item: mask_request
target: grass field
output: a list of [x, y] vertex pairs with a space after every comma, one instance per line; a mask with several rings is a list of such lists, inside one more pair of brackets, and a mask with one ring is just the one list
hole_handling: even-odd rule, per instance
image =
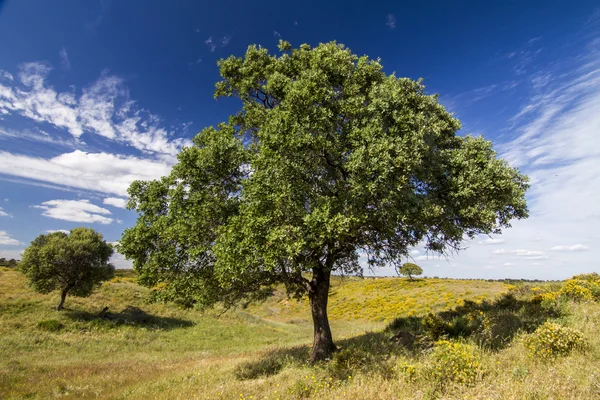
[[[517, 287], [498, 282], [427, 279], [412, 281], [398, 278], [366, 279], [334, 279], [329, 308], [334, 337], [341, 350], [329, 362], [313, 366], [306, 365], [313, 331], [306, 301], [290, 301], [280, 291], [264, 303], [220, 314], [217, 310], [204, 312], [145, 302], [147, 290], [137, 285], [132, 271], [121, 271], [88, 299], [67, 297], [66, 310], [60, 313], [52, 310], [59, 296], [32, 293], [21, 274], [5, 267], [0, 272], [0, 398], [123, 399], [257, 399], [338, 398], [361, 399], [591, 399], [600, 398], [600, 305], [594, 301], [542, 300], [544, 293], [560, 290], [561, 284], [526, 285]], [[524, 339], [548, 320], [577, 330], [585, 343], [563, 357], [532, 356]], [[103, 307], [110, 307], [106, 318], [97, 317]]]

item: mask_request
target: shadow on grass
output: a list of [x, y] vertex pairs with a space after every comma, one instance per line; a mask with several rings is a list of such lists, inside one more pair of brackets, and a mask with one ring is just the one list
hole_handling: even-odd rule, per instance
[[[495, 301], [479, 303], [468, 301], [452, 310], [421, 316], [397, 318], [381, 332], [367, 332], [361, 335], [337, 341], [338, 350], [331, 359], [317, 366], [326, 369], [330, 376], [340, 379], [345, 379], [355, 371], [362, 370], [379, 373], [382, 377], [393, 374], [393, 365], [387, 362], [393, 355], [403, 355], [409, 357], [416, 357], [440, 339], [460, 339], [468, 341], [490, 351], [498, 351], [509, 345], [518, 332], [531, 332], [550, 318], [555, 318], [564, 313], [557, 304], [544, 304], [536, 300], [520, 300], [511, 294], [505, 294]], [[278, 374], [286, 366], [297, 366], [306, 365], [309, 357], [310, 349], [309, 345], [271, 351], [259, 360], [243, 363], [237, 366], [234, 373], [238, 379], [251, 379]]]
[[149, 314], [137, 307], [128, 306], [120, 312], [110, 312], [107, 308], [99, 313], [94, 313], [83, 311], [65, 310], [64, 315], [75, 321], [84, 322], [88, 322], [94, 325], [107, 328], [119, 326], [128, 326], [141, 327], [158, 330], [168, 330], [193, 326], [194, 322], [178, 318], [158, 316]]

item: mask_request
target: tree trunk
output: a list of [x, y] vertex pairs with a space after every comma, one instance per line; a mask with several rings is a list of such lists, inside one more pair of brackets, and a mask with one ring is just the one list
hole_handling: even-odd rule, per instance
[[332, 336], [327, 314], [327, 307], [331, 273], [329, 270], [325, 271], [321, 268], [315, 268], [313, 271], [313, 277], [310, 283], [309, 297], [314, 327], [314, 340], [310, 360], [311, 363], [324, 360], [330, 357], [336, 349]]
[[61, 298], [59, 303], [56, 307], [56, 310], [59, 311], [63, 310], [64, 303], [69, 289], [67, 288], [65, 288], [61, 293]]

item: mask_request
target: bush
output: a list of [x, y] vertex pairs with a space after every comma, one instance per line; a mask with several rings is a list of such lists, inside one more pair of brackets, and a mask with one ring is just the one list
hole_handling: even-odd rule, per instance
[[470, 345], [443, 340], [436, 342], [431, 356], [433, 363], [431, 374], [441, 383], [448, 381], [469, 385], [474, 383], [483, 373], [483, 368], [479, 361], [474, 347]]
[[368, 369], [367, 367], [376, 364], [373, 354], [366, 350], [358, 347], [351, 347], [342, 349], [334, 354], [331, 360], [326, 367], [328, 374], [338, 380], [346, 380], [348, 376], [350, 376], [358, 370], [363, 369]]
[[398, 364], [396, 368], [396, 369], [400, 374], [403, 379], [408, 382], [412, 382], [416, 380], [417, 374], [417, 367], [413, 364], [408, 363], [404, 361], [403, 361], [399, 363]]
[[532, 355], [545, 359], [554, 358], [554, 357], [568, 355], [573, 349], [582, 349], [585, 345], [584, 335], [580, 331], [570, 328], [564, 327], [555, 323], [547, 322], [542, 325], [534, 332], [525, 338], [525, 344]]
[[274, 357], [270, 357], [257, 361], [246, 362], [235, 367], [234, 374], [237, 379], [244, 380], [253, 379], [275, 375], [279, 373], [284, 366], [284, 362], [282, 359]]
[[56, 320], [46, 320], [38, 322], [37, 327], [42, 330], [49, 332], [58, 332], [63, 326], [63, 324]]
[[600, 285], [593, 281], [584, 280], [580, 279], [571, 279], [566, 281], [564, 285], [560, 291], [560, 295], [564, 296], [571, 299], [575, 301], [592, 301], [596, 299], [600, 299]]

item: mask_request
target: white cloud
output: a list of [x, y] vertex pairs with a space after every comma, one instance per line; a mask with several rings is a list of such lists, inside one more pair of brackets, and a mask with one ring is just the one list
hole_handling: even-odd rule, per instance
[[4, 212], [2, 207], [0, 207], [0, 217], [11, 217], [11, 215], [5, 212]]
[[205, 44], [209, 47], [210, 51], [213, 52], [218, 48], [222, 48], [226, 47], [229, 43], [231, 41], [232, 37], [230, 34], [229, 36], [225, 36], [220, 38], [216, 37], [213, 38], [212, 36], [205, 40]]
[[[600, 38], [597, 33], [594, 37], [582, 35], [570, 44], [570, 51], [575, 56], [563, 57], [565, 47], [550, 49], [546, 43], [544, 64], [540, 62], [537, 48], [542, 42], [536, 41], [503, 61], [517, 67], [512, 71], [521, 74], [516, 78], [519, 86], [518, 96], [510, 88], [515, 84], [488, 82], [489, 95], [495, 101], [514, 104], [517, 108], [512, 117], [507, 117], [504, 130], [496, 127], [490, 132], [477, 128], [485, 136], [495, 139], [495, 146], [500, 156], [529, 176], [531, 187], [527, 194], [530, 215], [528, 219], [512, 222], [512, 228], [503, 231], [504, 244], [498, 245], [493, 253], [488, 246], [472, 245], [456, 257], [461, 263], [460, 269], [442, 265], [439, 275], [474, 277], [564, 279], [579, 273], [587, 272], [600, 256], [600, 250], [590, 244], [600, 240], [597, 227], [600, 220], [600, 207], [597, 200], [600, 196], [600, 147], [595, 145], [600, 128]], [[452, 106], [467, 127], [470, 122], [465, 111], [470, 103], [462, 98]], [[485, 270], [484, 265], [494, 265], [494, 260], [501, 261], [496, 269]], [[479, 94], [473, 90], [468, 96], [476, 98]], [[480, 95], [488, 95], [488, 90], [482, 90]], [[576, 244], [588, 247], [585, 251]], [[474, 241], [484, 241], [484, 236]], [[586, 46], [583, 40], [590, 40]]]
[[70, 153], [65, 153], [50, 159], [46, 159], [22, 155], [17, 155], [5, 152], [0, 152], [0, 174], [4, 174], [62, 186], [126, 196], [129, 185], [135, 180], [151, 180], [169, 174], [171, 169], [168, 163], [141, 159], [136, 157], [115, 155], [106, 153], [88, 153], [77, 150]]
[[10, 236], [6, 231], [0, 231], [0, 245], [11, 245], [9, 246], [16, 245], [22, 245], [22, 243], [15, 239], [11, 237]]
[[0, 114], [16, 113], [37, 122], [50, 124], [57, 128], [67, 130], [76, 140], [85, 134], [96, 134], [115, 141], [129, 145], [144, 153], [174, 158], [182, 146], [190, 144], [190, 140], [172, 137], [179, 131], [170, 131], [160, 126], [161, 120], [156, 115], [135, 106], [135, 102], [130, 99], [129, 92], [121, 78], [105, 73], [95, 82], [82, 90], [82, 94], [78, 97], [74, 91], [59, 93], [45, 82], [52, 68], [45, 64], [32, 62], [21, 65], [19, 75], [22, 86], [15, 82], [10, 82], [9, 86], [0, 84]]
[[71, 65], [69, 57], [67, 51], [65, 47], [62, 47], [59, 53], [62, 67], [66, 70], [70, 70], [71, 69]]
[[84, 143], [74, 140], [66, 140], [58, 137], [52, 136], [42, 131], [38, 132], [34, 132], [29, 130], [23, 130], [19, 131], [10, 129], [5, 129], [0, 127], [0, 140], [24, 140], [39, 143], [45, 143], [75, 149], [73, 148], [83, 147]]
[[525, 259], [530, 260], [546, 260], [550, 258], [546, 255], [536, 255], [534, 256], [529, 256], [525, 257]]
[[396, 27], [396, 17], [392, 14], [388, 14], [386, 18], [386, 26], [390, 28], [391, 29], [395, 29]]
[[56, 91], [52, 88], [44, 86], [44, 82], [51, 69], [48, 65], [40, 63], [26, 63], [21, 66], [19, 76], [21, 82], [25, 90], [18, 88], [16, 81], [13, 88], [0, 85], [0, 112], [5, 113], [16, 112], [37, 122], [45, 122], [60, 128], [68, 130], [73, 136], [78, 137], [84, 132], [77, 119], [77, 111], [68, 104], [60, 100]]
[[0, 79], [11, 81], [15, 80], [14, 79], [14, 77], [9, 72], [0, 69]]
[[555, 246], [550, 249], [552, 251], [565, 251], [569, 252], [576, 251], [582, 251], [589, 250], [589, 247], [581, 244], [578, 244], [574, 245], [570, 245], [572, 246], [565, 245]]
[[493, 238], [489, 238], [481, 241], [476, 242], [480, 245], [492, 245], [501, 244], [505, 242], [505, 239]]
[[418, 255], [422, 252], [421, 251], [417, 249], [414, 249], [410, 250], [409, 254], [413, 256]]
[[42, 215], [56, 219], [76, 222], [108, 224], [112, 223], [115, 219], [104, 216], [112, 213], [108, 210], [90, 203], [89, 200], [52, 200], [44, 202], [40, 205], [31, 206], [33, 207], [45, 210]]
[[498, 249], [500, 250], [496, 250], [492, 251], [492, 254], [499, 255], [506, 255], [527, 256], [543, 256], [545, 253], [542, 251], [531, 250], [521, 249], [512, 250]]
[[63, 232], [61, 233], [69, 234], [70, 232], [69, 230], [59, 229], [57, 230], [47, 230], [44, 232], [48, 233]]
[[108, 197], [110, 198], [106, 198], [103, 200], [103, 204], [111, 205], [115, 207], [122, 208], [126, 208], [128, 200], [123, 198]]
[[446, 258], [442, 257], [444, 256], [436, 255], [420, 255], [415, 258], [415, 261], [439, 261], [441, 260], [446, 261]]

